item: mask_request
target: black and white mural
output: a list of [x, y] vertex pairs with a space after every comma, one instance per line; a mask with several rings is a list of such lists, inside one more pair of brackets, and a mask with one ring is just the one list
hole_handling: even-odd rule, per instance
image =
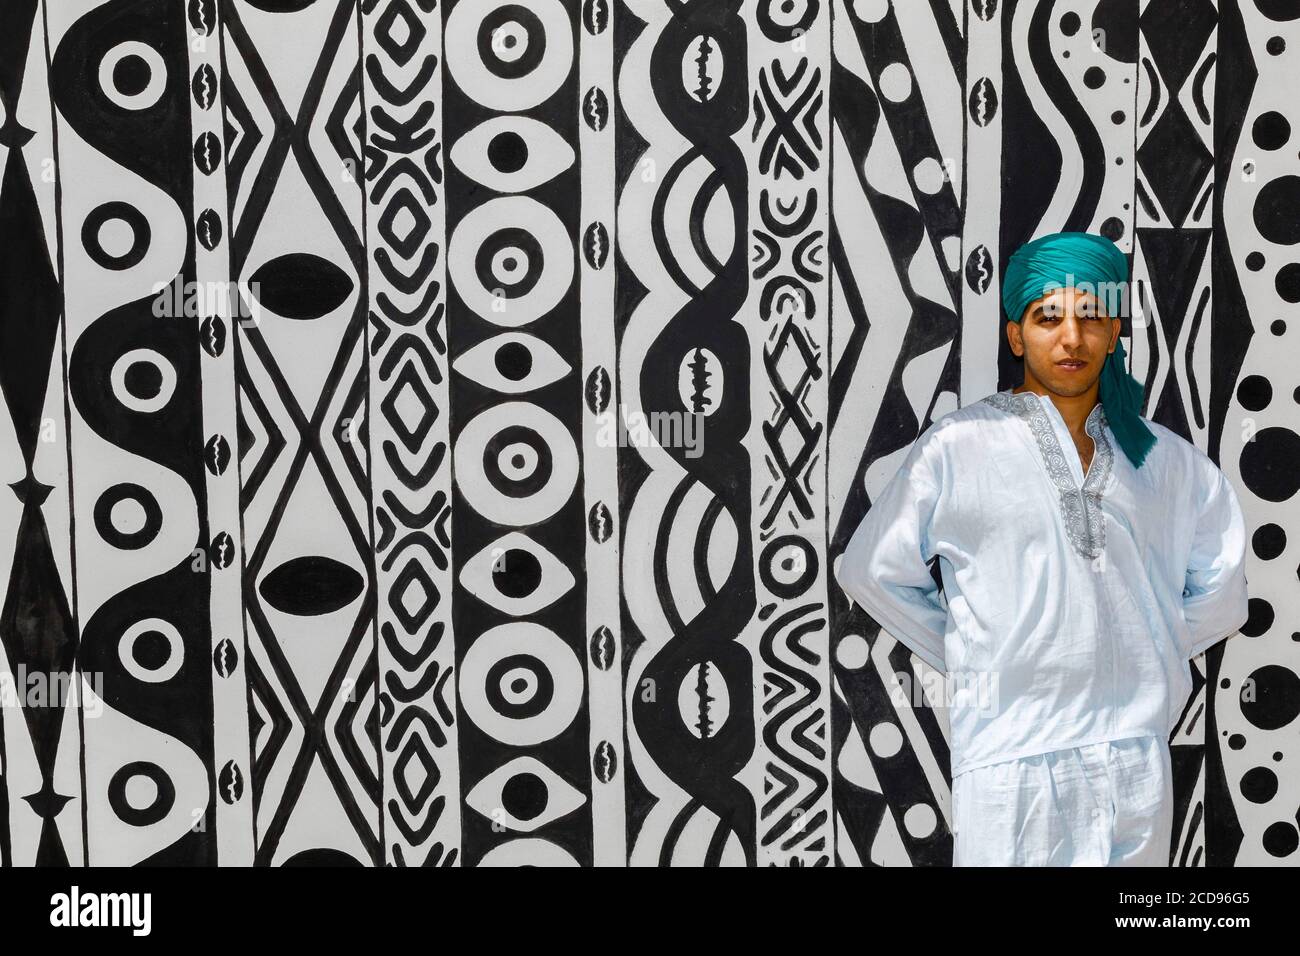
[[1300, 107], [1300, 2], [1257, 0], [8, 0], [0, 5], [0, 670], [0, 862], [6, 865], [948, 865], [952, 855], [946, 715], [897, 691], [928, 668], [844, 598], [831, 573], [849, 536], [919, 433], [940, 415], [1019, 381], [997, 298], [1001, 266], [1016, 245], [1057, 229], [1101, 232], [1131, 257], [1136, 295], [1125, 341], [1153, 417], [1212, 455], [1235, 485], [1250, 525], [1251, 618], [1241, 633], [1193, 662], [1195, 688], [1171, 741], [1178, 781], [1173, 866], [1290, 865], [1300, 854]]

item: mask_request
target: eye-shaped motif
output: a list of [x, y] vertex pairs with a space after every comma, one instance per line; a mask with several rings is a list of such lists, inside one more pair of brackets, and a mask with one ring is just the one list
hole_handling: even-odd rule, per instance
[[226, 330], [224, 322], [218, 317], [212, 316], [203, 320], [200, 327], [200, 343], [205, 352], [212, 357], [219, 357], [224, 350], [226, 339]]
[[582, 11], [583, 25], [592, 36], [600, 35], [609, 26], [610, 18], [609, 3], [605, 0], [585, 0]]
[[342, 305], [354, 289], [353, 280], [334, 263], [310, 253], [293, 253], [280, 256], [263, 263], [250, 277], [250, 290], [261, 306], [284, 318], [299, 320], [317, 319], [330, 313]]
[[706, 102], [714, 96], [720, 84], [724, 67], [717, 41], [707, 35], [699, 35], [686, 48], [683, 54], [681, 66], [681, 77], [683, 86], [689, 96], [700, 102]]
[[713, 737], [729, 717], [730, 701], [725, 682], [716, 665], [706, 660], [690, 668], [678, 688], [678, 706], [682, 722], [693, 735], [701, 739]]
[[203, 110], [209, 109], [214, 103], [218, 88], [215, 72], [209, 64], [202, 64], [195, 72], [191, 82], [191, 89], [196, 104]]
[[612, 384], [608, 373], [603, 366], [595, 366], [589, 374], [585, 383], [584, 396], [587, 405], [593, 414], [600, 415], [604, 412], [612, 396]]
[[195, 222], [195, 233], [203, 247], [209, 251], [214, 251], [220, 242], [222, 233], [222, 226], [220, 217], [213, 209], [209, 208], [199, 214]]
[[969, 254], [964, 270], [967, 283], [972, 290], [978, 294], [983, 294], [989, 287], [994, 276], [994, 269], [990, 254], [986, 246], [979, 245]]
[[554, 129], [534, 119], [520, 116], [498, 116], [485, 121], [457, 140], [450, 152], [450, 159], [465, 175], [498, 192], [507, 193], [525, 192], [548, 181], [574, 164], [575, 150]]
[[573, 368], [549, 344], [528, 333], [508, 332], [491, 337], [468, 350], [453, 363], [456, 371], [486, 387], [505, 393], [518, 394], [530, 391], [555, 382], [569, 373]]
[[235, 762], [231, 760], [224, 765], [218, 777], [218, 789], [223, 800], [228, 804], [232, 805], [238, 801], [244, 792], [243, 776]]
[[267, 603], [282, 613], [303, 616], [323, 615], [342, 609], [357, 599], [364, 589], [364, 579], [356, 570], [330, 557], [318, 555], [306, 555], [285, 561], [263, 578], [258, 589]]
[[686, 353], [679, 367], [678, 376], [679, 394], [685, 409], [708, 416], [717, 410], [721, 398], [723, 377], [722, 365], [714, 354], [706, 348], [693, 348]]
[[194, 161], [197, 169], [205, 175], [210, 175], [219, 167], [221, 152], [221, 146], [216, 136], [210, 131], [205, 131], [196, 138], [193, 150]]
[[590, 657], [593, 664], [602, 671], [608, 671], [613, 664], [617, 649], [616, 640], [611, 630], [606, 625], [601, 625], [593, 633], [589, 643]]
[[460, 580], [463, 587], [481, 600], [511, 615], [520, 616], [532, 614], [549, 606], [569, 591], [575, 585], [575, 577], [549, 550], [539, 545], [520, 532], [510, 532], [493, 542], [467, 561], [461, 572]]
[[998, 100], [996, 85], [986, 76], [976, 81], [972, 86], [968, 102], [969, 113], [973, 121], [980, 127], [986, 127], [997, 114]]
[[510, 761], [479, 781], [466, 796], [466, 804], [488, 819], [517, 832], [528, 833], [547, 825], [581, 807], [586, 800], [583, 794], [534, 757], [520, 756]]
[[214, 668], [221, 677], [228, 678], [234, 673], [239, 661], [239, 654], [234, 644], [229, 638], [225, 638], [214, 648], [213, 657]]
[[215, 12], [216, 0], [189, 0], [188, 7], [188, 18], [193, 31], [202, 36], [210, 36], [216, 24], [216, 16]]
[[609, 120], [609, 103], [604, 91], [597, 87], [591, 87], [583, 98], [582, 115], [586, 123], [593, 131], [600, 132], [605, 128]]

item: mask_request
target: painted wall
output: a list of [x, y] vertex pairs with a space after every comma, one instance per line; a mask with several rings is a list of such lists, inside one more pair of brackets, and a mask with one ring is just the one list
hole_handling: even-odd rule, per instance
[[0, 861], [19, 865], [171, 863], [947, 865], [952, 853], [945, 715], [889, 693], [897, 677], [926, 667], [846, 601], [829, 573], [847, 538], [918, 434], [941, 414], [1019, 380], [998, 313], [998, 269], [1018, 243], [1059, 228], [1103, 232], [1132, 257], [1140, 307], [1126, 343], [1153, 417], [1211, 453], [1236, 485], [1252, 528], [1248, 627], [1194, 663], [1196, 687], [1172, 741], [1177, 778], [1176, 866], [1296, 863], [1298, 798], [1300, 389], [1300, 153], [1300, 6], [1283, 0], [528, 0], [9, 0], [0, 7], [0, 480], [3, 676]]

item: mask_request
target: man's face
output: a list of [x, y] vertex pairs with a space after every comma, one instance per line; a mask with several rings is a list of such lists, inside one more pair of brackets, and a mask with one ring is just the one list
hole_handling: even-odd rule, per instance
[[1113, 348], [1121, 329], [1121, 320], [1108, 317], [1098, 298], [1090, 293], [1071, 288], [1054, 291], [1028, 305], [1021, 323], [1007, 322], [1007, 335], [1013, 352], [1024, 357], [1026, 384], [1038, 383], [1051, 392], [1068, 397], [1086, 393], [1099, 378], [1107, 355]]

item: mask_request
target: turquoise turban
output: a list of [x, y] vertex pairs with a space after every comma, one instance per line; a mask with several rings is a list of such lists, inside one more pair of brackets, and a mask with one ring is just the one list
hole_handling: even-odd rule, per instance
[[[1020, 322], [1027, 307], [1034, 301], [1055, 290], [1070, 287], [1080, 288], [1097, 296], [1104, 304], [1116, 301], [1108, 292], [1121, 289], [1128, 278], [1127, 258], [1109, 239], [1088, 233], [1062, 232], [1044, 236], [1023, 245], [1011, 256], [1004, 273], [1002, 284], [1002, 303], [1009, 321]], [[1125, 351], [1121, 337], [1104, 362], [1099, 384], [1100, 399], [1112, 432], [1134, 467], [1139, 467], [1157, 439], [1140, 416], [1144, 395], [1144, 387], [1127, 372]]]

